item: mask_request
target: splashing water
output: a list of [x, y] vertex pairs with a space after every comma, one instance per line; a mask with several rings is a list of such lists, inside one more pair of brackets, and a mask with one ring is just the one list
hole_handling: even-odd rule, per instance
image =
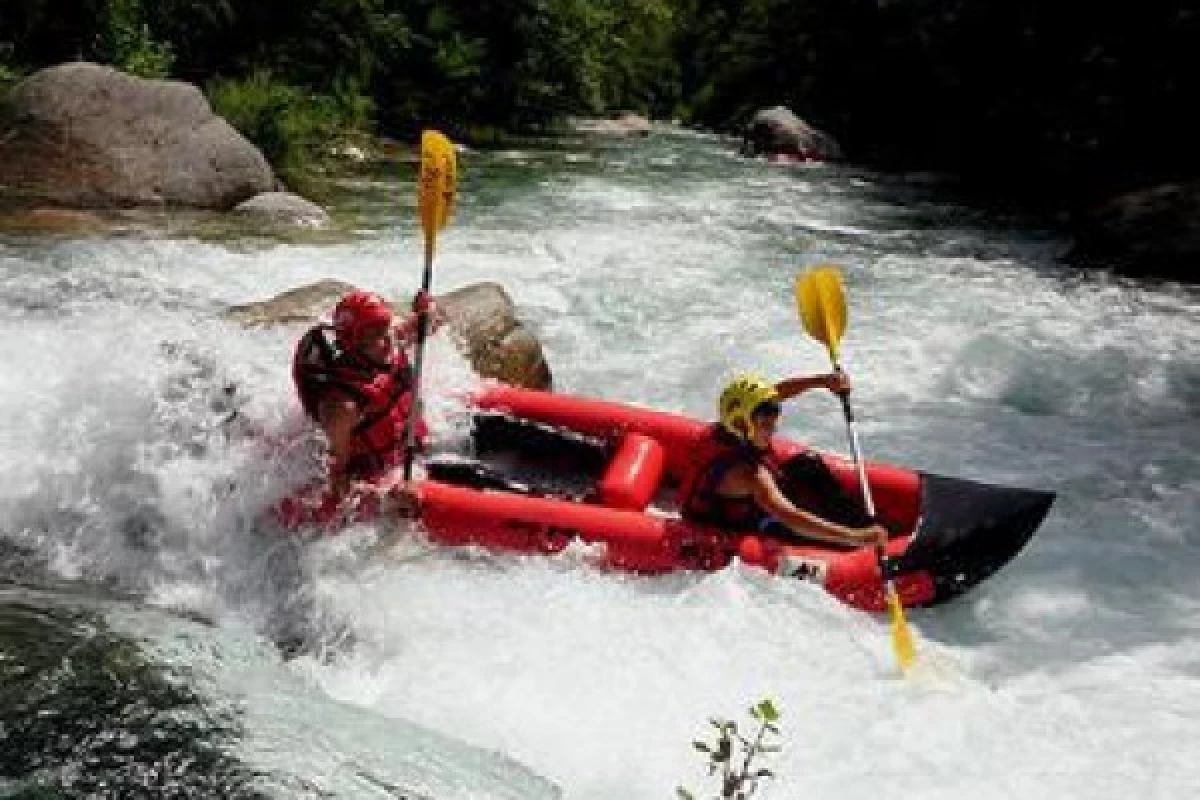
[[[741, 368], [778, 376], [826, 370], [824, 350], [804, 337], [789, 296], [795, 272], [818, 261], [842, 264], [851, 314], [843, 346], [868, 457], [947, 474], [1058, 491], [1060, 501], [1025, 553], [971, 594], [945, 608], [909, 612], [927, 674], [903, 681], [894, 674], [885, 620], [846, 609], [819, 590], [746, 568], [649, 578], [603, 572], [577, 547], [550, 559], [447, 550], [412, 543], [387, 562], [364, 557], [379, 532], [368, 527], [307, 545], [263, 532], [257, 516], [314, 470], [287, 371], [296, 329], [241, 330], [219, 320], [221, 309], [329, 277], [400, 296], [420, 282], [420, 249], [410, 182], [385, 174], [341, 186], [333, 210], [343, 228], [317, 242], [195, 237], [177, 229], [89, 239], [0, 241], [0, 320], [6, 341], [0, 387], [0, 518], [6, 575], [81, 582], [137, 598], [134, 606], [183, 612], [217, 627], [154, 616], [158, 638], [192, 643], [155, 650], [164, 660], [188, 664], [246, 707], [245, 758], [304, 777], [338, 796], [379, 796], [379, 781], [330, 778], [355, 758], [379, 770], [402, 760], [388, 739], [410, 722], [519, 761], [573, 798], [658, 798], [707, 781], [692, 745], [712, 716], [735, 717], [767, 695], [783, 712], [784, 743], [770, 797], [1176, 798], [1200, 791], [1200, 770], [1183, 753], [1200, 726], [1199, 583], [1200, 304], [1193, 289], [1066, 272], [1052, 261], [1065, 245], [1051, 233], [958, 208], [934, 181], [891, 179], [839, 167], [778, 168], [731, 158], [718, 140], [664, 131], [643, 142], [465, 156], [458, 214], [438, 241], [437, 291], [489, 279], [504, 284], [543, 343], [559, 389], [708, 416], [720, 383]], [[452, 393], [475, 379], [444, 336], [432, 339], [427, 377], [439, 434], [457, 436]], [[784, 433], [833, 450], [845, 449], [837, 402], [814, 393], [790, 404]], [[470, 780], [426, 783], [439, 796], [501, 796], [523, 780], [483, 759]], [[271, 643], [302, 642], [299, 656], [284, 663]], [[452, 743], [433, 744], [421, 752], [462, 758]]]

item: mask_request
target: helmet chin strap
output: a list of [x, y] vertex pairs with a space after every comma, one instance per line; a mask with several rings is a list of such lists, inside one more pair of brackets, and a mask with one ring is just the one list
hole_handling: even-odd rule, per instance
[[770, 449], [769, 444], [761, 446], [756, 442], [752, 436], [751, 437], [747, 437], [746, 442], [752, 449], [759, 453], [767, 453]]
[[760, 453], [767, 453], [770, 449], [770, 445], [769, 436], [767, 443], [761, 446], [755, 441], [758, 431], [758, 426], [753, 420], [753, 415], [745, 420], [745, 433], [743, 438], [747, 445]]
[[748, 419], [738, 423], [737, 427], [740, 429], [738, 435], [741, 440], [748, 446], [758, 451], [763, 451], [765, 448], [761, 448], [755, 443], [754, 438], [756, 427], [753, 422]]

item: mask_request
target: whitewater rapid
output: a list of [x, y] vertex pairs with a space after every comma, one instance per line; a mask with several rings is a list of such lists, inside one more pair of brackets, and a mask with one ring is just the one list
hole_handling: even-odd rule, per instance
[[[464, 154], [458, 213], [438, 244], [436, 290], [492, 279], [504, 285], [543, 344], [558, 388], [709, 417], [720, 382], [742, 368], [778, 377], [828, 369], [825, 352], [801, 333], [790, 290], [799, 269], [827, 261], [843, 266], [851, 313], [843, 348], [868, 456], [925, 470], [1059, 492], [1058, 503], [1025, 553], [967, 596], [944, 608], [910, 611], [923, 666], [908, 680], [896, 675], [884, 620], [847, 609], [818, 589], [744, 568], [651, 578], [601, 572], [581, 548], [547, 559], [447, 550], [410, 542], [385, 562], [364, 557], [378, 531], [365, 527], [303, 549], [259, 531], [255, 515], [308, 474], [304, 436], [287, 369], [297, 329], [241, 330], [218, 318], [222, 309], [329, 277], [401, 296], [420, 282], [420, 244], [405, 175], [343, 185], [338, 234], [310, 240], [216, 239], [161, 229], [93, 239], [6, 237], [0, 245], [0, 416], [0, 532], [46, 574], [113, 588], [148, 606], [212, 623], [124, 621], [166, 660], [194, 664], [214, 695], [246, 708], [245, 757], [348, 797], [378, 796], [379, 784], [345, 777], [348, 762], [404, 770], [397, 738], [463, 764], [457, 746], [422, 739], [409, 723], [517, 761], [574, 800], [664, 798], [684, 784], [701, 796], [713, 793], [691, 740], [707, 736], [709, 716], [750, 722], [745, 709], [767, 696], [782, 710], [783, 751], [763, 763], [778, 775], [762, 792], [773, 798], [1175, 798], [1200, 793], [1200, 771], [1186, 749], [1200, 731], [1200, 468], [1200, 298], [1192, 289], [1069, 272], [1053, 262], [1065, 244], [1052, 233], [957, 207], [935, 182], [889, 179], [846, 168], [781, 169], [733, 158], [719, 140], [664, 131], [648, 141], [559, 150]], [[516, 768], [483, 761], [425, 787], [437, 796], [512, 796], [548, 790]], [[837, 401], [813, 394], [790, 404], [782, 432], [828, 449], [846, 449]], [[428, 376], [441, 435], [455, 436], [452, 393], [475, 380], [448, 340], [433, 339]], [[298, 636], [304, 647], [285, 661], [275, 641]]]

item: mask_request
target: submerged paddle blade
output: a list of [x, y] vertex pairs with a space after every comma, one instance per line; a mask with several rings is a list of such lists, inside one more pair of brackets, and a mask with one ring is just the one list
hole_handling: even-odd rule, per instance
[[903, 606], [895, 589], [889, 587], [887, 594], [887, 602], [891, 623], [891, 630], [893, 647], [897, 660], [902, 672], [907, 672], [915, 662], [916, 656], [915, 645], [903, 611]]
[[457, 166], [454, 146], [447, 137], [438, 131], [425, 130], [421, 138], [421, 157], [418, 181], [418, 206], [423, 230], [428, 243], [433, 241], [437, 233], [448, 221], [452, 210], [455, 193]]
[[847, 324], [847, 308], [840, 274], [835, 266], [825, 265], [811, 270], [798, 278], [795, 287], [796, 304], [805, 330], [812, 336], [826, 345], [835, 364], [839, 362], [839, 345]]

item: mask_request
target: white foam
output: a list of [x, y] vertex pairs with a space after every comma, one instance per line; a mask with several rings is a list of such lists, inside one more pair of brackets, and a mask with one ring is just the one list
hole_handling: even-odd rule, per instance
[[[362, 559], [378, 532], [367, 528], [294, 557], [282, 541], [252, 537], [254, 513], [306, 475], [287, 365], [297, 330], [244, 331], [214, 320], [225, 305], [253, 301], [318, 279], [336, 278], [399, 295], [420, 282], [420, 240], [410, 219], [368, 218], [380, 234], [334, 244], [249, 244], [236, 248], [183, 238], [58, 241], [0, 250], [0, 333], [8, 344], [0, 361], [0, 531], [45, 556], [58, 572], [146, 592], [152, 602], [272, 633], [278, 616], [333, 645], [330, 660], [300, 659], [290, 669], [362, 715], [409, 719], [515, 757], [561, 785], [568, 799], [668, 797], [681, 782], [703, 793], [702, 761], [691, 745], [714, 715], [746, 720], [744, 708], [767, 695], [782, 709], [785, 744], [770, 797], [1185, 797], [1200, 789], [1200, 770], [1183, 755], [1200, 719], [1196, 560], [1200, 316], [1193, 292], [1064, 273], [1048, 260], [1061, 245], [1042, 236], [971, 227], [965, 212], [948, 213], [920, 185], [893, 187], [906, 201], [889, 205], [879, 179], [834, 168], [795, 172], [726, 159], [716, 139], [668, 135], [643, 146], [677, 171], [642, 168], [636, 147], [600, 176], [595, 161], [550, 167], [542, 179], [477, 203], [468, 197], [438, 245], [436, 289], [495, 279], [507, 288], [546, 347], [558, 388], [708, 415], [721, 379], [742, 368], [779, 376], [826, 370], [826, 353], [802, 334], [793, 305], [791, 281], [803, 265], [832, 260], [844, 266], [851, 316], [843, 347], [867, 455], [949, 474], [1060, 491], [1045, 527], [1020, 558], [953, 606], [909, 614], [934, 678], [897, 679], [883, 620], [845, 609], [820, 591], [741, 568], [719, 574], [636, 578], [602, 572], [576, 551], [554, 559], [487, 556], [411, 545], [396, 565], [365, 566]], [[432, 339], [427, 379], [435, 429], [456, 436], [455, 391], [474, 380], [446, 341]], [[785, 417], [785, 432], [837, 451], [846, 449], [838, 403], [818, 394], [796, 400]], [[233, 382], [251, 439], [221, 436], [221, 386]], [[293, 711], [271, 700], [281, 749], [289, 726], [320, 726], [303, 696]], [[493, 161], [473, 153], [466, 162], [486, 188]]]

